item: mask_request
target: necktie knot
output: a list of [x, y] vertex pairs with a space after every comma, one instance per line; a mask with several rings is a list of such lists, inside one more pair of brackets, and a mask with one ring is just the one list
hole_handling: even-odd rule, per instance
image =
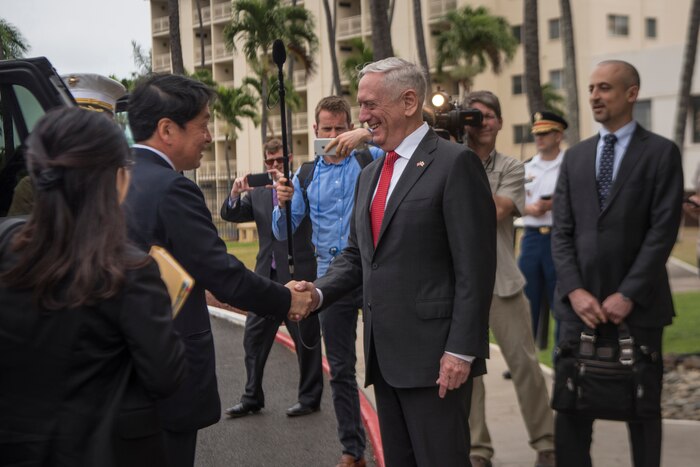
[[385, 160], [385, 164], [392, 167], [397, 160], [399, 156], [395, 151], [390, 151], [387, 155]]
[[616, 135], [614, 133], [610, 133], [604, 136], [604, 141], [605, 145], [613, 145], [616, 143], [617, 139]]

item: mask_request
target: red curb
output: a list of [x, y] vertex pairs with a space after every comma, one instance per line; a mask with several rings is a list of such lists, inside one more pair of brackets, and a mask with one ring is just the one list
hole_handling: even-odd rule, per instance
[[[358, 389], [360, 404], [361, 416], [370, 441], [373, 447], [375, 456], [375, 460], [377, 467], [385, 467], [384, 461], [383, 450], [378, 419], [376, 411], [361, 389]], [[275, 340], [287, 347], [290, 351], [295, 352], [295, 345], [293, 339], [288, 334], [281, 332], [277, 332]], [[329, 365], [325, 356], [322, 356], [322, 366], [325, 373], [330, 376], [330, 370]]]

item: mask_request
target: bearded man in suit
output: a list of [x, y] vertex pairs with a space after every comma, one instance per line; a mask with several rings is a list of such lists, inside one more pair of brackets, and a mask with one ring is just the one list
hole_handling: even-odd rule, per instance
[[[603, 336], [617, 337], [617, 324], [626, 321], [635, 343], [661, 355], [663, 327], [672, 323], [674, 308], [665, 264], [676, 241], [681, 216], [683, 181], [680, 151], [674, 143], [641, 127], [634, 119], [633, 110], [640, 88], [639, 73], [630, 63], [610, 59], [597, 65], [590, 78], [589, 99], [595, 120], [602, 125], [599, 134], [581, 142], [569, 149], [562, 164], [554, 198], [552, 250], [557, 277], [554, 305], [555, 317], [561, 321], [560, 340], [577, 341], [585, 324]], [[591, 466], [590, 448], [593, 419], [576, 414], [559, 413], [555, 416], [555, 442], [557, 463], [568, 466]], [[628, 422], [633, 464], [637, 467], [660, 465], [661, 435], [660, 398], [662, 379], [662, 360], [658, 358], [654, 367], [659, 410], [659, 417]]]
[[[358, 94], [361, 122], [366, 123], [373, 135], [372, 142], [388, 153], [367, 166], [359, 176], [349, 244], [323, 277], [315, 282], [322, 308], [361, 284], [363, 288], [363, 308], [366, 384], [374, 386], [386, 466], [469, 466], [469, 434], [468, 419], [473, 376], [483, 374], [488, 353], [488, 314], [494, 282], [496, 259], [496, 224], [495, 209], [485, 172], [479, 158], [467, 148], [439, 138], [422, 120], [422, 108], [426, 90], [424, 71], [413, 63], [393, 57], [366, 65], [361, 71]], [[311, 288], [312, 284], [299, 283], [298, 289]]]

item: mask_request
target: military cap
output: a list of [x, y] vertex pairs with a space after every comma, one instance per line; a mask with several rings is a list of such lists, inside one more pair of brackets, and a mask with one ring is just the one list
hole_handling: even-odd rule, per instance
[[563, 132], [568, 126], [568, 124], [564, 118], [554, 113], [546, 111], [536, 112], [532, 115], [532, 128], [531, 133], [533, 134], [546, 133], [552, 131], [556, 131]]
[[76, 73], [62, 76], [62, 78], [75, 99], [79, 106], [90, 110], [114, 114], [117, 99], [126, 94], [126, 88], [119, 82], [113, 79], [97, 74], [87, 73]]

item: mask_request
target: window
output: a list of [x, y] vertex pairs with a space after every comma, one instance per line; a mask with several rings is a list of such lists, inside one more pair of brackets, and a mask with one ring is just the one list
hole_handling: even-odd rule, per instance
[[549, 75], [549, 84], [551, 85], [552, 89], [559, 90], [563, 88], [563, 71], [559, 69], [560, 70], [550, 70]]
[[512, 94], [515, 95], [519, 95], [524, 93], [524, 86], [523, 75], [516, 75], [512, 76]]
[[629, 36], [629, 16], [623, 15], [614, 15], [610, 14], [612, 15], [608, 15], [608, 31], [609, 35], [616, 36]]
[[517, 42], [519, 45], [522, 41], [522, 26], [520, 25], [516, 25], [511, 27], [511, 31]]
[[651, 99], [645, 99], [643, 100], [638, 100], [635, 105], [633, 111], [633, 117], [639, 124], [647, 129], [651, 129], [652, 125], [651, 116]]
[[645, 21], [645, 36], [648, 38], [656, 38], [657, 36], [657, 22], [656, 18], [646, 18]]
[[534, 138], [531, 132], [531, 125], [528, 123], [524, 124], [518, 125], [513, 125], [514, 144], [530, 143], [534, 142]]
[[560, 37], [560, 20], [559, 18], [549, 19], [548, 23], [549, 39], [553, 40], [561, 38]]

